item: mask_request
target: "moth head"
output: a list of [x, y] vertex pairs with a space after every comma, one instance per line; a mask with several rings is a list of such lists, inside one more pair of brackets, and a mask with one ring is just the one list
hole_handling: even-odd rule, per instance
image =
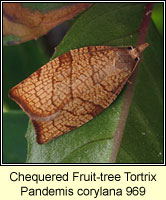
[[145, 44], [138, 45], [135, 49], [133, 46], [129, 46], [128, 48], [128, 52], [129, 54], [133, 59], [134, 60], [137, 62], [141, 59], [140, 58], [141, 53], [150, 45], [147, 43], [143, 43]]

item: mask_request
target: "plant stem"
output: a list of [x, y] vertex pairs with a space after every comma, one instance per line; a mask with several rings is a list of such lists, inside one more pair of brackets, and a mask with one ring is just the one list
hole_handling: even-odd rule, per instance
[[[122, 107], [120, 117], [115, 134], [113, 147], [112, 152], [110, 159], [110, 163], [115, 163], [118, 152], [121, 142], [122, 137], [124, 132], [124, 130], [126, 123], [130, 107], [133, 95], [134, 88], [134, 84], [136, 77], [137, 71], [137, 67], [129, 81], [133, 83], [132, 84], [128, 84], [125, 91], [123, 104]], [[147, 3], [146, 6], [142, 20], [142, 22], [140, 26], [138, 40], [137, 45], [143, 44], [145, 42], [151, 18], [152, 9], [153, 7], [153, 3]]]
[[153, 3], [147, 3], [146, 6], [144, 13], [144, 14], [141, 25], [139, 31], [139, 36], [138, 40], [137, 45], [143, 44], [145, 42], [147, 33], [148, 31], [149, 26], [151, 18], [152, 11], [153, 5]]

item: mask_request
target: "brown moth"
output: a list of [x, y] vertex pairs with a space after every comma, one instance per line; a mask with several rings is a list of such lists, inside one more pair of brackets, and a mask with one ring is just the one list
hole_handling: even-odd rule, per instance
[[92, 119], [104, 109], [108, 107], [116, 98], [128, 80], [140, 60], [140, 55], [149, 44], [145, 43], [133, 48], [132, 46], [126, 47], [96, 46], [85, 47], [72, 50], [54, 59], [46, 64], [10, 90], [9, 95], [28, 115], [31, 119], [37, 135], [37, 142], [41, 144], [45, 143], [84, 124]]

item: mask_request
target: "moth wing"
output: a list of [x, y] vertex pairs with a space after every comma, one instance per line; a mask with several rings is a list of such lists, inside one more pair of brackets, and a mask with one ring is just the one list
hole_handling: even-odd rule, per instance
[[76, 128], [81, 126], [90, 120], [104, 109], [100, 105], [96, 105], [91, 102], [87, 102], [79, 98], [75, 98], [63, 107], [59, 113], [53, 120], [45, 122], [45, 121], [32, 120], [37, 136], [37, 141], [40, 145], [41, 144], [45, 143], [51, 140]]
[[58, 111], [69, 101], [71, 100], [71, 90], [70, 86], [71, 68], [70, 69], [71, 61], [71, 56], [67, 53], [51, 61], [37, 70], [37, 71], [32, 74], [27, 78], [14, 87], [9, 91], [9, 96], [20, 105], [21, 108], [28, 114], [31, 119], [38, 120], [42, 120], [46, 121], [50, 120], [56, 116]]
[[[85, 66], [88, 64], [87, 61], [89, 58], [90, 54], [96, 51], [104, 51], [112, 47], [102, 46], [95, 47], [85, 47], [73, 50], [51, 61], [37, 70], [37, 71], [32, 74], [27, 78], [14, 87], [9, 91], [9, 95], [13, 100], [17, 102], [22, 109], [28, 114], [31, 119], [35, 120], [48, 121], [54, 119], [57, 115], [60, 110], [73, 98], [72, 89], [72, 85], [78, 76], [83, 76], [87, 77], [91, 76], [91, 72], [89, 75], [87, 69], [92, 67], [90, 66]], [[80, 72], [74, 75], [75, 71]], [[78, 69], [74, 71], [73, 68]]]

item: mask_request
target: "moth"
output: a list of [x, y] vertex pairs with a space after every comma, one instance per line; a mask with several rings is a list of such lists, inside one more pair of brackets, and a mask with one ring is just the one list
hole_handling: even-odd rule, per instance
[[91, 120], [113, 102], [119, 94], [140, 61], [140, 55], [149, 44], [145, 43], [140, 45], [135, 48], [131, 46], [125, 47], [97, 46], [92, 46], [71, 50], [49, 62], [32, 74], [9, 91], [9, 97], [15, 101], [31, 119], [37, 135], [37, 143], [42, 144], [48, 142], [54, 138], [61, 136], [61, 135], [79, 127]]

